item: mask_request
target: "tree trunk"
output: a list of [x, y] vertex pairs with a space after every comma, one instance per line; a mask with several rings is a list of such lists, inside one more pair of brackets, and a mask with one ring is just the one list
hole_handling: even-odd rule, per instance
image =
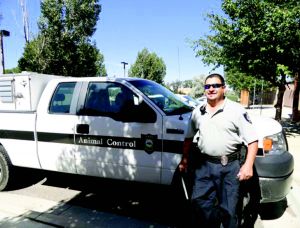
[[283, 84], [278, 87], [277, 102], [274, 107], [275, 107], [276, 111], [275, 118], [275, 120], [281, 121], [282, 111], [283, 98], [285, 90], [285, 85]]
[[295, 75], [294, 80], [294, 91], [293, 98], [292, 115], [292, 121], [296, 121], [295, 122], [299, 121], [299, 113], [298, 109], [299, 99], [299, 80], [298, 71]]

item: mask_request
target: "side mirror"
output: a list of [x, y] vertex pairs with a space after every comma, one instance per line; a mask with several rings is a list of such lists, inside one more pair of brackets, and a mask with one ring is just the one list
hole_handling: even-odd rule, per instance
[[137, 96], [134, 95], [134, 104], [135, 106], [140, 105], [143, 101], [143, 97], [139, 95]]

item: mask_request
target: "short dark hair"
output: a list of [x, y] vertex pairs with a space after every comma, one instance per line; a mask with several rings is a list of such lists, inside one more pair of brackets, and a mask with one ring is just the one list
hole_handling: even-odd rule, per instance
[[224, 85], [225, 85], [225, 81], [223, 76], [217, 73], [213, 73], [209, 75], [208, 75], [205, 80], [206, 83], [207, 79], [211, 78], [215, 78], [215, 77], [220, 79], [221, 83]]

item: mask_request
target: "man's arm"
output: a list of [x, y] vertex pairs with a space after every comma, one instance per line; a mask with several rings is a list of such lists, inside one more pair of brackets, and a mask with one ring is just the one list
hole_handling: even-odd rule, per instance
[[184, 140], [183, 149], [183, 153], [181, 161], [179, 165], [179, 168], [180, 172], [186, 172], [188, 167], [189, 152], [190, 152], [193, 141], [193, 138], [187, 138]]
[[250, 179], [253, 175], [253, 167], [257, 152], [258, 148], [258, 143], [259, 142], [255, 141], [249, 144], [248, 143], [248, 147], [247, 156], [245, 162], [240, 169], [239, 174], [238, 172], [238, 177], [240, 181], [245, 180], [246, 180]]

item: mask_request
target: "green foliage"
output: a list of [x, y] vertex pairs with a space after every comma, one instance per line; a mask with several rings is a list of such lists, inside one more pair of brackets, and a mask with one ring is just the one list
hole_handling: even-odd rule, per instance
[[[257, 79], [263, 79], [269, 82], [278, 88], [275, 119], [280, 121], [281, 117], [283, 97], [288, 72], [293, 76], [299, 74], [300, 62], [300, 22], [299, 18], [300, 12], [300, 7], [299, 0], [253, 0], [249, 1], [241, 0], [222, 0], [222, 8], [226, 16], [222, 16], [212, 13], [208, 15], [211, 25], [211, 29], [214, 33], [198, 40], [194, 42], [194, 48], [197, 52], [196, 55], [201, 56], [203, 61], [207, 64], [212, 64], [216, 67], [223, 65], [225, 69], [233, 69], [238, 72], [253, 76]], [[293, 110], [298, 111], [298, 102], [299, 98], [295, 96], [293, 104]]]
[[175, 93], [179, 93], [179, 89], [182, 88], [191, 88], [191, 90], [189, 94], [191, 97], [196, 98], [201, 97], [204, 93], [204, 81], [206, 76], [205, 75], [201, 75], [196, 77], [195, 77], [191, 80], [187, 80], [181, 81], [177, 80], [173, 82], [167, 84], [167, 87]]
[[166, 66], [162, 58], [159, 58], [155, 53], [151, 53], [145, 48], [140, 52], [138, 52], [137, 58], [134, 64], [132, 64], [129, 70], [128, 75], [131, 77], [137, 77], [152, 80], [158, 83], [163, 84], [163, 81], [166, 74]]
[[37, 37], [30, 42], [26, 44], [23, 56], [18, 63], [21, 70], [33, 71], [35, 72], [60, 75], [85, 76], [106, 75], [106, 71], [103, 63], [104, 57], [96, 47], [96, 44], [91, 42], [90, 37], [94, 34], [101, 9], [101, 5], [97, 2], [100, 0], [45, 0], [41, 2], [41, 16], [39, 22], [39, 33]]
[[232, 90], [228, 90], [227, 92], [226, 90], [226, 97], [231, 100], [237, 102], [239, 101], [239, 93], [237, 93], [237, 92]]
[[181, 86], [185, 88], [192, 88], [194, 84], [194, 81], [192, 80], [184, 80], [184, 82], [183, 80], [181, 84], [183, 84]]
[[21, 73], [21, 70], [17, 67], [9, 69], [5, 69], [5, 74], [17, 73]]
[[173, 93], [179, 93], [179, 88], [182, 87], [182, 82], [178, 80], [175, 81], [170, 83], [165, 84], [167, 85], [165, 86], [170, 89]]
[[258, 79], [254, 77], [248, 75], [244, 73], [242, 73], [235, 69], [226, 70], [226, 72], [225, 76], [226, 82], [227, 86], [228, 85], [234, 90], [238, 92], [245, 89], [245, 90], [252, 91], [255, 89], [257, 90], [263, 86], [265, 91], [274, 88], [271, 83], [262, 79]]
[[192, 82], [192, 86], [191, 89], [192, 87], [191, 93], [190, 95], [195, 98], [201, 97], [204, 93], [204, 81], [206, 77], [205, 75], [199, 75], [201, 76], [194, 77]]
[[223, 0], [222, 4], [222, 8], [226, 16], [217, 15], [212, 13], [208, 15], [211, 23], [211, 28], [214, 33], [198, 40], [194, 42], [194, 47], [197, 51], [197, 56], [201, 56], [203, 60], [206, 64], [212, 64], [216, 66], [223, 65], [228, 69], [234, 68], [238, 71], [251, 75], [256, 78], [266, 80], [277, 86], [285, 83], [285, 79], [279, 78], [278, 71], [281, 75], [285, 74], [279, 68], [284, 65], [293, 74], [299, 72], [300, 62], [300, 28], [299, 30], [300, 22], [299, 18], [300, 10], [299, 0], [282, 1], [276, 0], [253, 0], [249, 1], [239, 0]]

